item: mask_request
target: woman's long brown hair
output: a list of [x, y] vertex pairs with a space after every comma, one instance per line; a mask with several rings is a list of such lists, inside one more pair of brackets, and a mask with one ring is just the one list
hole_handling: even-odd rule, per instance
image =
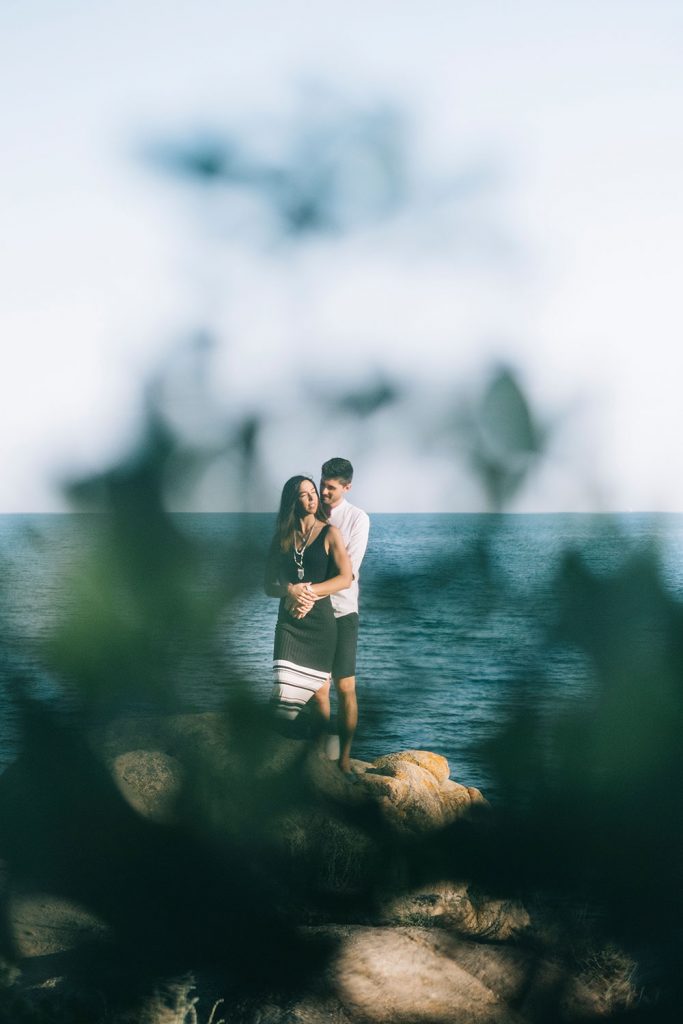
[[299, 489], [302, 482], [306, 481], [312, 484], [318, 497], [318, 506], [314, 517], [325, 524], [328, 520], [322, 509], [322, 505], [316, 484], [309, 476], [297, 475], [287, 480], [283, 487], [278, 515], [275, 530], [275, 536], [279, 543], [280, 550], [287, 551], [291, 549], [294, 541], [294, 535], [301, 517], [302, 513], [299, 503]]

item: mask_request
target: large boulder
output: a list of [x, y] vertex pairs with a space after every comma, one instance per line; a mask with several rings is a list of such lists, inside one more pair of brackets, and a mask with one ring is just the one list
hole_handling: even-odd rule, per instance
[[537, 950], [506, 945], [468, 942], [445, 931], [408, 928], [335, 927], [321, 930], [323, 934], [335, 933], [340, 941], [329, 971], [330, 982], [347, 1017], [365, 1022], [409, 1022], [416, 1024], [520, 1024], [524, 1021], [562, 1021], [594, 1020], [630, 1005], [636, 995], [631, 982], [617, 998], [605, 1001], [605, 978], [595, 971], [589, 981], [579, 970]]
[[413, 929], [391, 929], [357, 928], [345, 935], [331, 969], [335, 987], [342, 1005], [352, 1019], [368, 1022], [409, 1021], [413, 1024], [520, 1024], [521, 1018], [490, 988], [474, 974], [462, 967], [451, 949], [432, 933]]
[[405, 837], [424, 834], [441, 828], [486, 806], [486, 801], [478, 789], [462, 785], [450, 779], [449, 767], [446, 758], [428, 751], [408, 750], [381, 756], [372, 762], [352, 761], [355, 782], [352, 786], [335, 765], [323, 758], [312, 756], [308, 762], [309, 775], [319, 791], [350, 804], [365, 802], [373, 803], [381, 814], [384, 824]]
[[[152, 820], [172, 824], [181, 815], [183, 785], [197, 790], [196, 763], [197, 743], [213, 755], [209, 764], [225, 773], [231, 785], [200, 787], [203, 812], [210, 821], [222, 820], [237, 833], [256, 830], [260, 847], [275, 856], [285, 878], [305, 879], [305, 890], [314, 898], [306, 904], [306, 917], [315, 914], [315, 897], [356, 897], [357, 905], [345, 907], [346, 919], [371, 920], [387, 924], [442, 926], [471, 937], [506, 941], [529, 927], [529, 916], [519, 902], [489, 898], [462, 881], [447, 878], [423, 884], [415, 880], [416, 866], [410, 862], [411, 844], [488, 805], [479, 791], [451, 780], [446, 758], [428, 751], [412, 750], [383, 755], [372, 762], [353, 761], [354, 781], [350, 781], [325, 754], [323, 749], [273, 735], [249, 778], [232, 762], [225, 722], [220, 716], [178, 716], [165, 722], [165, 734], [154, 732], [152, 741], [173, 751], [136, 749], [120, 752], [123, 746], [143, 741], [139, 724], [126, 722], [112, 729], [104, 745], [113, 777], [121, 793], [136, 811]], [[256, 821], [249, 813], [253, 802], [248, 796], [250, 784], [269, 779], [274, 786], [297, 763], [300, 771], [290, 779], [290, 786], [309, 787], [306, 799], [274, 801]]]
[[[165, 836], [190, 835], [242, 851], [257, 870], [261, 859], [274, 904], [296, 921], [328, 921], [341, 912], [344, 920], [387, 925], [443, 926], [471, 936], [505, 941], [528, 927], [528, 915], [519, 904], [490, 898], [470, 888], [468, 881], [424, 869], [423, 858], [440, 829], [487, 806], [480, 793], [450, 779], [447, 759], [428, 751], [412, 750], [385, 755], [372, 762], [354, 761], [354, 781], [350, 781], [319, 747], [270, 733], [235, 737], [225, 714], [201, 713], [145, 719], [125, 718], [90, 736], [90, 754], [82, 752], [58, 785], [63, 812], [54, 805], [49, 817], [35, 821], [36, 794], [60, 778], [61, 766], [42, 776], [19, 764], [1, 780], [0, 794], [18, 832], [35, 837], [23, 843], [38, 853], [29, 878], [13, 879], [21, 898], [10, 904], [10, 921], [19, 949], [71, 947], [100, 933], [99, 924], [80, 914], [87, 893], [80, 884], [62, 887], [63, 904], [53, 880], [64, 880], [72, 860], [76, 874], [104, 880], [115, 868], [114, 885], [120, 885], [121, 872], [138, 871], [126, 865], [126, 850], [134, 847], [144, 869], [157, 873], [145, 864], [144, 844], [153, 843], [167, 859]], [[98, 764], [101, 774], [95, 790], [86, 790]], [[116, 900], [107, 899], [100, 906], [116, 914]], [[75, 779], [84, 780], [83, 798], [74, 792]]]
[[[228, 936], [229, 963], [247, 940], [265, 964], [263, 945], [275, 923], [287, 921], [287, 942], [297, 958], [302, 948], [321, 958], [313, 981], [286, 995], [257, 991], [250, 999], [231, 1002], [234, 971], [195, 986], [190, 975], [172, 978], [126, 1014], [108, 1007], [106, 1019], [119, 1024], [165, 1024], [200, 1007], [205, 1020], [224, 994], [227, 1003], [215, 1013], [239, 1024], [371, 1024], [375, 1022], [514, 1024], [539, 1019], [574, 1020], [611, 1012], [617, 1003], [605, 1001], [606, 979], [593, 970], [593, 979], [554, 956], [541, 954], [538, 932], [532, 944], [513, 941], [531, 925], [526, 910], [514, 901], [494, 898], [440, 867], [439, 851], [458, 841], [452, 823], [489, 815], [486, 802], [479, 791], [451, 780], [447, 760], [426, 750], [390, 753], [370, 762], [354, 760], [355, 781], [351, 781], [317, 747], [276, 736], [234, 737], [225, 716], [206, 713], [146, 721], [127, 719], [92, 737], [87, 751], [38, 771], [30, 761], [0, 779], [0, 798], [6, 825], [42, 854], [31, 861], [31, 877], [13, 878], [18, 846], [7, 843], [11, 856], [5, 895], [5, 924], [24, 973], [24, 987], [10, 977], [7, 988], [32, 1005], [33, 998], [99, 998], [99, 984], [80, 970], [87, 945], [89, 966], [100, 949], [113, 950], [127, 919], [115, 911], [129, 884], [158, 885], [140, 907], [134, 937], [138, 951], [189, 918], [175, 913], [174, 900], [190, 908], [196, 927], [182, 951], [183, 964], [201, 969], [216, 951], [195, 941], [203, 934]], [[238, 913], [228, 918], [240, 893], [233, 880], [249, 883]], [[632, 984], [624, 979], [618, 1009], [634, 997]], [[78, 884], [60, 892], [72, 862]]]

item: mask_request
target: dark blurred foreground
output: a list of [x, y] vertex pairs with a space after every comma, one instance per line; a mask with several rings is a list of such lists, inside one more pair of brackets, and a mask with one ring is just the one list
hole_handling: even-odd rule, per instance
[[[569, 644], [591, 661], [594, 684], [581, 706], [563, 707], [550, 723], [535, 715], [533, 695], [542, 678], [522, 680], [519, 710], [485, 752], [502, 798], [493, 810], [479, 806], [441, 829], [406, 832], [389, 828], [378, 805], [311, 782], [309, 743], [275, 737], [266, 710], [254, 699], [249, 679], [226, 678], [226, 707], [209, 731], [191, 724], [179, 729], [177, 690], [187, 687], [186, 643], [219, 666], [217, 641], [249, 592], [259, 589], [263, 554], [247, 531], [219, 553], [184, 535], [165, 507], [169, 473], [198, 474], [207, 452], [187, 449], [151, 397], [146, 436], [130, 458], [98, 477], [69, 485], [73, 507], [106, 510], [90, 557], [70, 582], [75, 599], [39, 653], [43, 666], [68, 697], [68, 709], [32, 697], [10, 637], [2, 658], [20, 710], [23, 732], [22, 754], [0, 779], [5, 913], [0, 926], [8, 1020], [123, 1020], [170, 979], [203, 977], [229, 1020], [251, 1020], [264, 999], [282, 1009], [317, 991], [339, 948], [339, 938], [322, 926], [376, 922], [379, 903], [429, 885], [466, 882], [492, 899], [524, 902], [531, 924], [515, 937], [515, 949], [524, 951], [529, 987], [540, 962], [556, 964], [552, 990], [523, 1009], [524, 1020], [587, 1019], [563, 1000], [563, 989], [581, 968], [618, 993], [603, 1000], [602, 1020], [673, 1020], [682, 995], [678, 963], [683, 903], [682, 694], [682, 607], [661, 582], [657, 553], [622, 538], [623, 556], [614, 571], [595, 575], [587, 549], [566, 552], [553, 587], [556, 613], [540, 632], [542, 649]], [[501, 508], [543, 451], [526, 402], [512, 374], [497, 375], [474, 411], [479, 433], [471, 431], [472, 457], [494, 508]], [[375, 851], [346, 888], [320, 885], [321, 863], [292, 857], [271, 841], [274, 832], [293, 819], [309, 823], [301, 828], [350, 829]], [[46, 915], [54, 898], [67, 899], [101, 923], [103, 932], [63, 954], [35, 948], [29, 958], [12, 909], [26, 893], [44, 893]], [[148, 749], [182, 761], [181, 785], [165, 791], [163, 755], [152, 766], [149, 814], [140, 812], [110, 769], [115, 754]], [[498, 516], [475, 551], [452, 559], [475, 559], [492, 604], [511, 599], [490, 560]], [[226, 433], [225, 444], [248, 481], [258, 458], [258, 432], [241, 422]], [[34, 989], [38, 979], [67, 975], [71, 988]], [[147, 709], [136, 726], [129, 709], [136, 699]], [[155, 814], [162, 797], [169, 813]]]

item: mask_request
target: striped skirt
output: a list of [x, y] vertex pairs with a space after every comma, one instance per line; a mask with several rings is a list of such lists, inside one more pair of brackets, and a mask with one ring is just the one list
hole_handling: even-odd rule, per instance
[[293, 619], [281, 604], [275, 635], [273, 663], [273, 689], [271, 699], [272, 710], [278, 719], [290, 721], [295, 719], [316, 691], [328, 681], [336, 648], [337, 626], [329, 598], [317, 602], [308, 614], [301, 620]]
[[295, 719], [311, 697], [329, 679], [329, 673], [323, 672], [297, 665], [292, 662], [282, 659], [275, 659], [273, 663], [273, 670], [274, 682], [271, 700], [272, 708], [277, 718], [291, 720]]

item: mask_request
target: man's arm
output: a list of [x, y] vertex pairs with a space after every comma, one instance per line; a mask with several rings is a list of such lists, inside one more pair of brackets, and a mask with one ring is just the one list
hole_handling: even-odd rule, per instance
[[358, 579], [360, 567], [367, 547], [370, 523], [369, 517], [366, 513], [361, 511], [354, 521], [350, 533], [346, 542], [346, 547], [351, 563], [354, 579]]

